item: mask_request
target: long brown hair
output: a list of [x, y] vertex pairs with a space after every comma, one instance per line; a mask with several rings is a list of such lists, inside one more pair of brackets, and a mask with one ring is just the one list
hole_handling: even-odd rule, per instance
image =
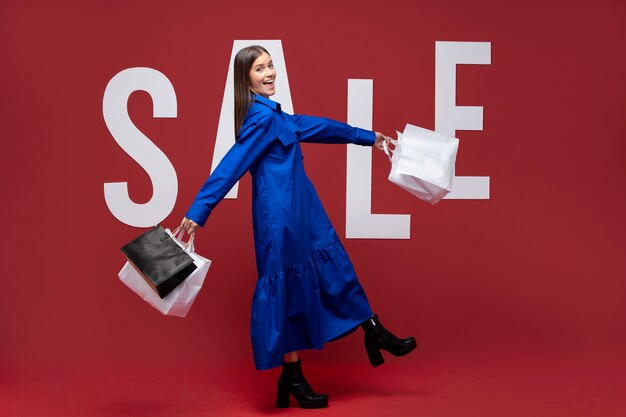
[[249, 72], [255, 60], [264, 53], [269, 54], [266, 49], [258, 45], [254, 45], [241, 49], [236, 55], [234, 61], [234, 108], [235, 130], [235, 138], [237, 138], [246, 115], [253, 101], [251, 94]]

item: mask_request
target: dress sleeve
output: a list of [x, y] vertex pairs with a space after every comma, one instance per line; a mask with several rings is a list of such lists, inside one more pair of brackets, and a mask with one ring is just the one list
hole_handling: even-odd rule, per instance
[[236, 142], [223, 158], [200, 190], [185, 216], [203, 227], [211, 212], [230, 190], [267, 149], [276, 138], [273, 126], [273, 116], [265, 115], [243, 127]]
[[292, 122], [298, 126], [300, 141], [304, 142], [325, 143], [350, 143], [368, 146], [373, 146], [375, 142], [375, 133], [371, 131], [351, 126], [347, 124], [330, 119], [303, 115], [292, 115]]

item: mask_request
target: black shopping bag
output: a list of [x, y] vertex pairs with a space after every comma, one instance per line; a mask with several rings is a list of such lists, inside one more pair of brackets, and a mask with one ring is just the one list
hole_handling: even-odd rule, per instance
[[194, 263], [193, 259], [180, 245], [175, 242], [173, 237], [164, 230], [161, 226], [157, 225], [152, 229], [144, 233], [120, 249], [138, 271], [140, 271], [146, 280], [157, 293], [163, 299], [169, 293], [194, 271], [197, 267]]

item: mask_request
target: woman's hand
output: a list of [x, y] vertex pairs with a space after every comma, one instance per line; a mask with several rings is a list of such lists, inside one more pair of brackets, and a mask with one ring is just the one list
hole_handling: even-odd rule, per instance
[[190, 235], [193, 235], [197, 229], [201, 228], [198, 224], [191, 220], [185, 217], [182, 221], [180, 227], [185, 232]]
[[379, 132], [375, 132], [376, 138], [376, 140], [374, 146], [375, 147], [382, 151], [384, 151], [383, 144], [383, 142], [387, 142], [388, 144], [391, 139], [390, 137], [386, 136]]

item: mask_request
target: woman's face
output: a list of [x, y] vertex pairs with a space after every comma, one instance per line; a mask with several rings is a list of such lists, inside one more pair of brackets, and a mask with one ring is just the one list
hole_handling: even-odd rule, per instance
[[275, 94], [275, 84], [274, 84], [276, 73], [270, 56], [266, 53], [262, 53], [254, 62], [249, 72], [250, 86], [252, 90], [258, 94], [267, 98]]

